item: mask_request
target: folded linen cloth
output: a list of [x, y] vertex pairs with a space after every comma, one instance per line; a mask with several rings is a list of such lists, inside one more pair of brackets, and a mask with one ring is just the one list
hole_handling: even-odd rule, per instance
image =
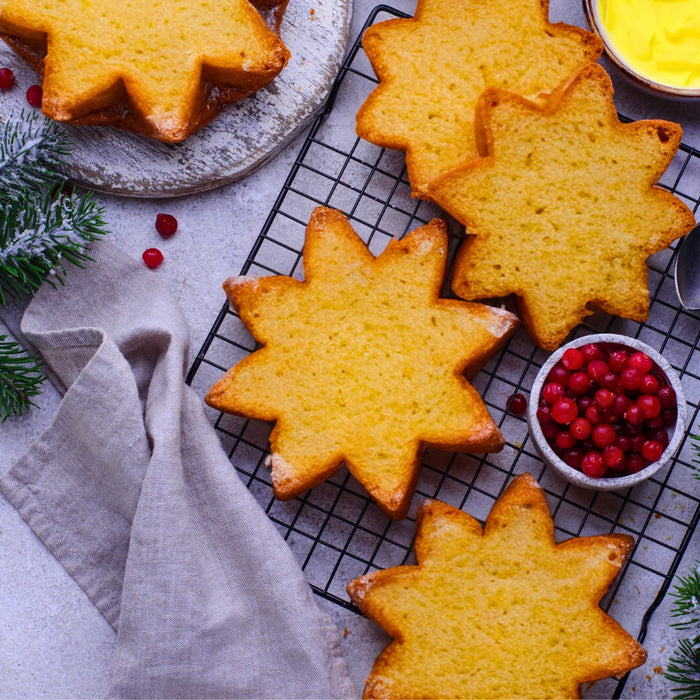
[[183, 381], [188, 358], [188, 332], [179, 307], [158, 276], [105, 240], [94, 247], [95, 264], [69, 270], [64, 287], [42, 286], [24, 314], [21, 331], [43, 356], [66, 392], [53, 423], [0, 481], [3, 493], [118, 632], [110, 673], [112, 697], [170, 697], [330, 698], [355, 696], [333, 621], [319, 608], [290, 549], [235, 472], [202, 408], [202, 402]]

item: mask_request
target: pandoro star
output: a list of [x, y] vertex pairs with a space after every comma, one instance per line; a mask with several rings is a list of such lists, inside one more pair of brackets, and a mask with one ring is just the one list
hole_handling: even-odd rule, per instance
[[313, 212], [307, 228], [303, 257], [305, 281], [288, 277], [234, 278], [224, 284], [228, 298], [251, 333], [263, 346], [230, 369], [205, 397], [209, 406], [276, 423], [271, 435], [270, 466], [274, 495], [288, 500], [329, 477], [343, 462], [390, 518], [405, 517], [417, 479], [422, 449], [426, 444], [477, 453], [499, 451], [505, 443], [482, 400], [463, 374], [474, 375], [517, 326], [517, 318], [505, 310], [485, 305], [439, 298], [448, 246], [444, 222], [436, 220], [390, 243], [380, 255], [375, 258], [340, 211], [320, 207]]
[[366, 615], [380, 624], [394, 639], [377, 658], [365, 685], [364, 698], [579, 698], [579, 684], [624, 673], [644, 663], [647, 654], [637, 642], [598, 606], [634, 544], [630, 535], [616, 534], [574, 538], [557, 544], [545, 497], [531, 474], [521, 474], [512, 481], [494, 505], [483, 529], [478, 521], [457, 508], [438, 501], [424, 500], [419, 507], [415, 545], [417, 565], [395, 567], [362, 576], [349, 584], [348, 593]]
[[648, 317], [649, 301], [647, 259], [683, 235], [696, 224], [692, 212], [678, 197], [656, 184], [676, 154], [683, 134], [679, 125], [659, 119], [621, 123], [615, 110], [611, 80], [602, 67], [594, 64], [582, 69], [545, 108], [503, 91], [486, 91], [477, 108], [477, 129], [485, 156], [460, 165], [437, 179], [430, 186], [431, 197], [464, 225], [468, 234], [454, 261], [452, 288], [464, 299], [493, 298], [515, 293], [523, 322], [537, 344], [553, 351], [584, 318], [598, 310], [643, 322]]
[[363, 36], [363, 46], [379, 79], [379, 84], [357, 113], [357, 131], [360, 136], [378, 145], [405, 151], [409, 180], [415, 196], [429, 198], [427, 183], [463, 160], [478, 155], [473, 130], [473, 114], [478, 97], [487, 87], [500, 87], [537, 100], [552, 92], [574, 72], [587, 63], [597, 61], [603, 46], [594, 35], [577, 27], [548, 21], [548, 0], [418, 0], [414, 18], [388, 20], [370, 27]]
[[72, 123], [105, 123], [128, 127], [164, 141], [179, 141], [211, 119], [224, 103], [240, 99], [267, 84], [281, 71], [290, 56], [285, 46], [247, 0], [188, 1], [152, 0], [148, 2], [99, 0], [54, 0], [45, 3], [34, 0], [1, 0], [0, 5], [0, 31], [7, 42], [43, 74], [43, 111], [49, 118]]

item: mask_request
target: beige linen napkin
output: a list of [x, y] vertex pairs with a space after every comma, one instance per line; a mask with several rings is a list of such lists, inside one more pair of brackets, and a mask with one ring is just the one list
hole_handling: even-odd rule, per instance
[[335, 698], [355, 695], [334, 624], [319, 608], [289, 548], [235, 472], [204, 412], [201, 401], [183, 381], [188, 359], [188, 332], [179, 307], [158, 276], [108, 242], [101, 242], [92, 250], [96, 261], [84, 269], [70, 269], [64, 287], [43, 286], [24, 313], [22, 331], [50, 366], [66, 392], [53, 423], [0, 482], [1, 490], [118, 632], [110, 673], [111, 695], [121, 697], [160, 697]]

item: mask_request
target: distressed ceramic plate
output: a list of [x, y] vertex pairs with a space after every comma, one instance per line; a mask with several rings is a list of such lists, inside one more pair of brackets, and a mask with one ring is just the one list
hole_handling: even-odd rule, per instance
[[[143, 136], [108, 127], [64, 126], [73, 153], [65, 175], [79, 184], [98, 191], [137, 197], [162, 197], [188, 194], [210, 189], [242, 179], [268, 161], [295, 137], [308, 124], [323, 105], [344, 58], [351, 24], [352, 0], [292, 0], [288, 5], [279, 33], [292, 54], [289, 63], [271, 85], [238, 103], [226, 106], [212, 122], [180, 144], [164, 144]], [[34, 72], [0, 40], [0, 65], [11, 67], [17, 76], [17, 83], [12, 90], [0, 94], [0, 121], [4, 123], [10, 115], [28, 107], [25, 97], [26, 89], [38, 80]]]

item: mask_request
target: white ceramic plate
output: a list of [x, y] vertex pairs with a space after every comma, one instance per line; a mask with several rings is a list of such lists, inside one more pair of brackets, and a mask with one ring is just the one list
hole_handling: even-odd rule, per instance
[[[287, 144], [308, 124], [324, 103], [344, 58], [350, 30], [352, 0], [290, 0], [281, 27], [280, 35], [292, 54], [289, 64], [268, 87], [238, 103], [226, 106], [211, 123], [179, 144], [164, 144], [143, 136], [108, 127], [64, 126], [72, 151], [66, 176], [87, 188], [114, 194], [142, 197], [161, 197], [187, 194], [214, 188], [243, 178], [265, 163]], [[12, 68], [17, 77], [17, 84], [12, 90], [0, 94], [0, 121], [4, 123], [9, 115], [28, 108], [25, 97], [26, 88], [37, 81], [37, 75], [0, 40], [0, 65]]]

